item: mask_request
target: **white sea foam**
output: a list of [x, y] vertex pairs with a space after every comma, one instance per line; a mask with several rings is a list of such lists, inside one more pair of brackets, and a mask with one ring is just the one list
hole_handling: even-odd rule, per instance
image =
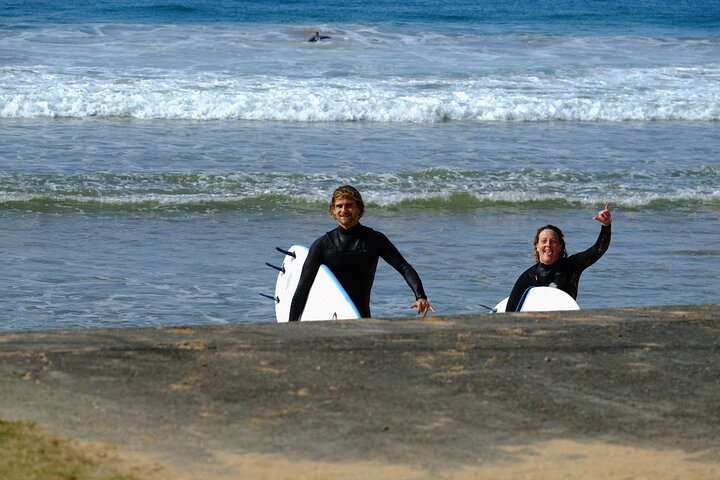
[[145, 119], [208, 120], [230, 119], [299, 122], [378, 122], [401, 123], [539, 121], [720, 120], [720, 43], [702, 39], [574, 36], [570, 35], [490, 35], [467, 31], [448, 32], [393, 30], [357, 25], [336, 25], [331, 42], [316, 45], [307, 43], [304, 31], [291, 27], [264, 25], [238, 27], [159, 25], [64, 25], [13, 31], [0, 36], [0, 118], [66, 118], [115, 117]]
[[0, 118], [87, 117], [124, 117], [142, 119], [218, 120], [225, 119], [312, 122], [342, 122], [349, 121], [430, 123], [448, 121], [492, 122], [499, 121], [535, 121], [720, 120], [720, 76], [711, 68], [695, 69], [690, 76], [687, 70], [662, 69], [611, 69], [588, 73], [581, 77], [574, 74], [492, 76], [484, 78], [457, 80], [431, 78], [420, 81], [397, 78], [383, 80], [350, 78], [339, 80], [315, 79], [311, 80], [270, 77], [253, 77], [239, 78], [209, 74], [190, 78], [181, 72], [139, 72], [135, 78], [123, 77], [56, 74], [43, 71], [0, 70]]

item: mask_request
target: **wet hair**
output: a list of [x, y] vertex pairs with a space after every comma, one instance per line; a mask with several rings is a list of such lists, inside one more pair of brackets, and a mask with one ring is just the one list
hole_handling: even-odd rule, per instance
[[539, 228], [536, 233], [533, 244], [533, 253], [535, 260], [539, 262], [539, 255], [537, 251], [536, 247], [538, 243], [541, 232], [547, 229], [554, 231], [557, 235], [560, 244], [562, 249], [561, 251], [560, 258], [565, 258], [568, 256], [565, 243], [564, 236], [561, 230], [557, 227], [553, 225], [546, 225]]
[[346, 198], [351, 199], [355, 201], [359, 210], [359, 219], [363, 216], [365, 209], [365, 204], [359, 191], [355, 188], [349, 185], [344, 185], [339, 187], [333, 192], [329, 208], [329, 212], [330, 216], [334, 217], [334, 207], [336, 202], [341, 199]]

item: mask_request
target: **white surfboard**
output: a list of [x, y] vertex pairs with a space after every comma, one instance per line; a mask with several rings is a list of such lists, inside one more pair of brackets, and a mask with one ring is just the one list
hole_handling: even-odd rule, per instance
[[[567, 310], [579, 310], [580, 308], [576, 301], [567, 293], [557, 288], [549, 287], [533, 287], [528, 290], [525, 296], [525, 299], [520, 310], [522, 312], [564, 311]], [[498, 313], [505, 312], [509, 297], [506, 297], [494, 307], [492, 311]]]
[[[360, 314], [345, 290], [331, 271], [326, 265], [321, 265], [309, 293], [306, 305], [300, 320], [308, 321], [344, 319], [357, 319], [361, 318]], [[277, 278], [275, 292], [275, 302], [276, 318], [279, 323], [288, 322], [291, 304], [309, 249], [301, 245], [294, 245], [286, 251], [294, 255], [285, 255], [280, 272]]]

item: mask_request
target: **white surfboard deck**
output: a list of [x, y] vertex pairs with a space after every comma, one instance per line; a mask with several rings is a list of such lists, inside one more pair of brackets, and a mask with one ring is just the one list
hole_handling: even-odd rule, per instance
[[[345, 290], [331, 271], [326, 265], [321, 265], [309, 293], [306, 305], [300, 320], [305, 321], [313, 321], [343, 319], [357, 319], [361, 318], [360, 314]], [[275, 308], [277, 321], [281, 323], [288, 322], [292, 299], [298, 284], [304, 263], [309, 251], [307, 247], [300, 245], [293, 245], [287, 251], [294, 253], [295, 257], [288, 255], [284, 257], [282, 267], [285, 271], [279, 273], [276, 283], [275, 293], [276, 303]]]
[[[564, 311], [567, 310], [579, 310], [580, 308], [576, 301], [567, 293], [557, 288], [549, 287], [533, 287], [528, 292], [520, 310], [522, 312]], [[509, 297], [506, 297], [494, 307], [492, 311], [498, 313], [505, 312]]]

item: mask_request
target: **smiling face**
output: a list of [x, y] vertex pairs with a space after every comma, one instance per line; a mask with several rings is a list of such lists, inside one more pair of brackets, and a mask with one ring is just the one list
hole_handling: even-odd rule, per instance
[[350, 229], [359, 223], [360, 216], [361, 212], [356, 201], [353, 198], [341, 197], [334, 202], [333, 209], [333, 216], [344, 229]]
[[538, 261], [546, 265], [552, 265], [562, 256], [565, 250], [564, 240], [563, 240], [561, 232], [560, 234], [552, 228], [544, 228], [539, 231], [536, 237], [535, 246], [535, 256]]
[[363, 216], [365, 208], [363, 199], [358, 190], [351, 186], [347, 185], [343, 185], [335, 190], [332, 196], [329, 208], [330, 215], [338, 221], [339, 225], [348, 230], [358, 224], [361, 217]]

